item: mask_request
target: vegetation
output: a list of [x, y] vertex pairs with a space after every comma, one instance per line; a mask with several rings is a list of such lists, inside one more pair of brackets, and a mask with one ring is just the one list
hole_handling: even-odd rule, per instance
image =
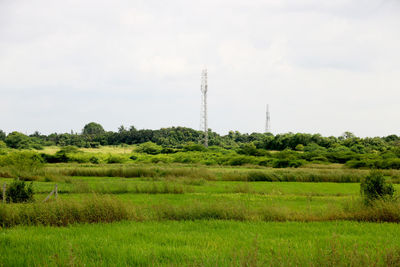
[[[278, 135], [253, 133], [249, 135], [231, 131], [228, 135], [222, 136], [210, 131], [209, 136], [211, 148], [207, 149], [198, 144], [202, 136], [202, 132], [187, 128], [181, 127], [164, 128], [159, 130], [137, 130], [133, 126], [128, 129], [121, 126], [117, 132], [106, 132], [100, 124], [92, 122], [84, 126], [81, 134], [73, 133], [42, 135], [37, 132], [29, 136], [16, 132], [12, 132], [6, 136], [4, 132], [0, 131], [0, 141], [4, 140], [9, 148], [20, 149], [40, 149], [44, 146], [54, 145], [61, 146], [91, 147], [96, 148], [107, 145], [138, 145], [134, 152], [153, 155], [192, 151], [201, 152], [206, 154], [215, 153], [229, 153], [238, 154], [235, 158], [230, 154], [230, 165], [256, 164], [280, 167], [282, 166], [291, 167], [302, 166], [304, 162], [333, 163], [346, 163], [349, 168], [357, 168], [400, 169], [400, 137], [396, 135], [390, 135], [385, 137], [359, 138], [348, 132], [339, 137], [324, 137], [318, 134], [287, 133]], [[281, 160], [265, 160], [274, 158], [274, 153], [270, 154], [270, 150], [277, 151], [283, 151], [277, 156]], [[60, 155], [59, 159], [48, 159], [55, 161], [67, 160]]]
[[7, 202], [16, 203], [25, 202], [29, 202], [33, 201], [33, 196], [34, 194], [32, 186], [34, 184], [30, 183], [29, 185], [26, 185], [24, 181], [17, 179], [15, 179], [8, 187], [6, 191], [5, 192], [5, 198]]
[[[89, 123], [81, 133], [41, 135], [37, 132], [29, 136], [15, 132], [7, 135], [0, 131], [0, 184], [7, 183], [6, 203], [0, 205], [0, 266], [39, 265], [57, 266], [74, 265], [177, 265], [314, 266], [398, 266], [400, 262], [397, 227], [389, 223], [400, 223], [400, 202], [398, 192], [400, 181], [400, 160], [399, 137], [395, 135], [381, 138], [358, 138], [347, 131], [342, 137], [326, 137], [304, 134], [241, 134], [233, 131], [224, 137], [209, 131], [211, 147], [206, 148], [198, 143], [202, 133], [194, 130], [180, 127], [155, 130], [139, 130], [121, 127], [118, 132], [106, 132], [99, 123]], [[42, 202], [53, 189], [57, 183], [58, 197]], [[106, 242], [107, 246], [96, 246], [100, 242]], [[47, 239], [52, 235], [62, 238]], [[26, 180], [33, 181], [27, 186]]]
[[124, 222], [108, 224], [86, 225], [76, 225], [65, 228], [41, 227], [21, 227], [3, 230], [0, 239], [1, 245], [0, 262], [6, 266], [42, 265], [49, 266], [81, 266], [85, 265], [98, 266], [261, 266], [399, 266], [399, 226], [391, 224], [371, 224], [348, 222], [300, 223], [296, 222], [279, 223], [267, 222], [205, 221], [171, 222]]
[[394, 188], [392, 184], [387, 182], [382, 172], [376, 171], [372, 171], [361, 183], [360, 187], [362, 196], [364, 197], [366, 204], [371, 204], [375, 200], [381, 199], [382, 200], [388, 200], [392, 198], [394, 194]]

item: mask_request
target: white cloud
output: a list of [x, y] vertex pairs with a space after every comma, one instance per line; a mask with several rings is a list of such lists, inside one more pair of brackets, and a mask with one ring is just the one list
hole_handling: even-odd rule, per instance
[[400, 41], [399, 1], [379, 1], [344, 0], [332, 1], [304, 0], [253, 0], [208, 0], [195, 3], [181, 0], [161, 1], [148, 0], [88, 1], [69, 0], [65, 1], [17, 1], [5, 0], [0, 3], [0, 112], [9, 116], [0, 116], [0, 129], [49, 132], [58, 131], [80, 130], [85, 122], [97, 120], [108, 129], [115, 129], [121, 124], [155, 128], [177, 125], [198, 128], [200, 70], [206, 65], [209, 69], [210, 127], [222, 133], [232, 129], [248, 132], [263, 130], [265, 102], [271, 103], [273, 132], [299, 131], [338, 135], [347, 129], [361, 135], [385, 135], [398, 132], [397, 118], [399, 113]]

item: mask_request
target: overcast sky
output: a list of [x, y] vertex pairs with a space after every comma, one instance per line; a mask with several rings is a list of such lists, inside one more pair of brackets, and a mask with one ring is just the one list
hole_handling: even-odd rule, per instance
[[270, 104], [272, 133], [297, 132], [318, 133], [337, 136], [348, 130], [359, 136], [382, 136], [400, 133], [400, 0], [204, 0], [200, 1], [168, 0], [84, 0], [0, 0], [0, 128], [7, 132], [15, 130], [27, 133], [37, 130], [42, 133], [80, 131], [87, 122], [99, 122], [107, 130], [115, 131], [121, 125], [153, 129], [172, 126], [183, 126], [199, 129], [200, 113], [200, 76], [202, 68], [207, 67], [209, 72], [209, 128], [224, 135], [230, 130], [250, 132], [264, 132], [266, 103]]

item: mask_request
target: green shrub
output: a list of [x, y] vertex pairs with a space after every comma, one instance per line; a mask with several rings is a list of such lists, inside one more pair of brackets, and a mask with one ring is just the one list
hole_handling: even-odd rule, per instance
[[228, 162], [228, 165], [234, 166], [238, 166], [246, 164], [248, 164], [252, 163], [252, 158], [248, 156], [231, 156]]
[[371, 171], [369, 175], [361, 182], [360, 186], [360, 190], [361, 194], [364, 199], [366, 204], [370, 204], [373, 200], [381, 199], [386, 200], [392, 198], [394, 194], [394, 188], [392, 184], [387, 182], [382, 172], [377, 171]]
[[186, 144], [183, 148], [184, 151], [205, 151], [206, 149], [203, 145], [190, 142], [191, 143]]
[[32, 182], [28, 185], [26, 185], [24, 181], [17, 179], [15, 179], [8, 187], [6, 190], [6, 201], [12, 203], [14, 203], [29, 202], [33, 200], [33, 194], [34, 194], [32, 186]]
[[118, 155], [114, 155], [110, 154], [106, 161], [108, 164], [123, 163], [125, 162], [125, 158], [122, 158], [124, 157]]
[[5, 144], [6, 143], [8, 147], [18, 149], [30, 149], [32, 144], [32, 143], [31, 139], [27, 136], [21, 133], [15, 131], [15, 132], [10, 133], [5, 140]]
[[66, 153], [61, 153], [57, 152], [56, 154], [52, 155], [44, 153], [41, 154], [41, 156], [46, 163], [66, 163], [70, 161], [70, 159]]
[[88, 160], [93, 164], [99, 164], [100, 162], [99, 158], [98, 158], [94, 156], [93, 156]]
[[35, 180], [41, 172], [43, 168], [43, 161], [42, 157], [38, 154], [34, 152], [15, 152], [7, 154], [0, 159], [0, 166], [6, 167], [7, 171], [11, 176], [15, 178], [19, 178], [23, 180]]
[[161, 151], [162, 154], [170, 154], [177, 153], [178, 151], [178, 150], [168, 147], [163, 147]]
[[69, 153], [71, 154], [78, 153], [80, 152], [78, 148], [79, 147], [73, 146], [64, 146], [66, 147], [62, 147], [57, 153]]
[[273, 174], [272, 176], [271, 173], [264, 172], [258, 171], [250, 171], [252, 172], [248, 172], [247, 176], [247, 180], [250, 181], [268, 181], [270, 182], [274, 180], [273, 178]]
[[162, 147], [152, 142], [147, 142], [142, 144], [141, 144], [136, 148], [136, 152], [140, 153], [144, 153], [153, 155], [160, 154], [162, 150]]
[[281, 159], [275, 159], [272, 163], [272, 167], [275, 168], [286, 168], [290, 167], [297, 168], [305, 164], [303, 160], [299, 160]]

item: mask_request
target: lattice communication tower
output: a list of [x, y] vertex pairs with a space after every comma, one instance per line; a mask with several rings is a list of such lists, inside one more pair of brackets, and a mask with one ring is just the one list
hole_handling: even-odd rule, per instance
[[204, 132], [204, 146], [208, 148], [208, 128], [207, 107], [207, 93], [208, 89], [207, 78], [207, 69], [202, 70], [201, 81], [201, 94], [202, 92], [201, 101], [201, 109], [200, 126], [200, 130]]
[[269, 106], [267, 103], [266, 110], [266, 120], [265, 129], [265, 133], [270, 133], [271, 129], [270, 118]]

